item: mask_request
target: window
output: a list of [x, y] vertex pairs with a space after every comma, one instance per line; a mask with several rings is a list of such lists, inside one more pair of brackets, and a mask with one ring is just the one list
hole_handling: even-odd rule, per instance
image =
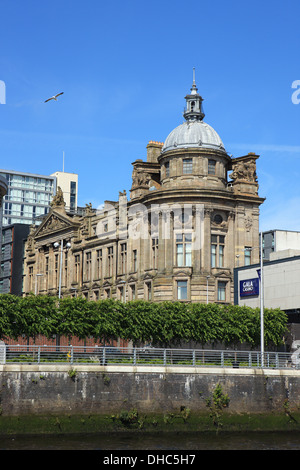
[[225, 236], [223, 235], [212, 235], [211, 238], [211, 266], [212, 268], [219, 267], [224, 267], [224, 260], [225, 240]]
[[72, 210], [76, 209], [76, 182], [72, 181], [70, 183], [70, 209]]
[[122, 302], [126, 301], [125, 300], [125, 288], [123, 285], [118, 287], [118, 299]]
[[136, 288], [135, 284], [131, 284], [133, 285], [130, 285], [131, 299], [131, 300], [135, 300], [136, 298]]
[[80, 279], [80, 255], [75, 255], [75, 282], [79, 283]]
[[108, 276], [112, 276], [113, 274], [113, 247], [111, 246], [112, 247], [108, 247]]
[[65, 255], [64, 272], [65, 286], [67, 286], [67, 282], [68, 266], [68, 253], [69, 252], [65, 251]]
[[151, 301], [152, 299], [152, 283], [150, 282], [146, 282], [145, 285], [145, 291], [146, 289], [145, 296], [146, 300]]
[[166, 178], [170, 176], [170, 169], [169, 162], [166, 162], [165, 165], [165, 174]]
[[29, 267], [29, 291], [32, 291], [33, 283], [33, 267]]
[[54, 283], [55, 281], [55, 286], [57, 289], [58, 285], [58, 259], [59, 255], [57, 254], [55, 254], [55, 278]]
[[251, 249], [252, 251], [251, 247], [245, 247], [244, 252], [244, 262], [245, 266], [247, 266], [251, 264]]
[[96, 249], [96, 279], [101, 279], [102, 275], [102, 249], [98, 249], [97, 251]]
[[187, 281], [177, 281], [177, 299], [180, 300], [187, 300]]
[[153, 269], [157, 269], [158, 263], [158, 238], [152, 238], [152, 267]]
[[45, 269], [46, 285], [46, 290], [48, 290], [49, 280], [49, 256], [46, 256], [45, 261]]
[[185, 158], [187, 159], [183, 159], [183, 174], [191, 174], [193, 171], [192, 158]]
[[222, 281], [219, 281], [218, 284], [218, 301], [225, 301], [226, 299], [226, 282]]
[[111, 297], [111, 290], [112, 289], [109, 288], [105, 289], [105, 298], [107, 298], [107, 299]]
[[86, 255], [86, 280], [91, 280], [91, 266], [92, 254], [91, 252], [87, 252]]
[[176, 234], [176, 262], [177, 266], [192, 266], [192, 234]]
[[208, 162], [208, 174], [210, 174], [215, 175], [216, 167], [216, 161], [214, 160], [209, 159]]
[[136, 272], [137, 270], [137, 250], [133, 250], [133, 272]]
[[122, 243], [121, 246], [120, 257], [121, 255], [121, 261], [120, 265], [121, 269], [121, 274], [125, 274], [126, 273], [127, 257], [127, 245], [126, 243]]

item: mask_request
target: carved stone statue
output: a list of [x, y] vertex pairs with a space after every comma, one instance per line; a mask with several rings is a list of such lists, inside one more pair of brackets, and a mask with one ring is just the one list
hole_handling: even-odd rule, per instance
[[249, 160], [247, 161], [240, 161], [235, 164], [233, 164], [233, 172], [229, 175], [231, 179], [235, 180], [233, 181], [245, 180], [252, 183], [257, 183], [256, 164], [255, 160]]
[[50, 204], [52, 208], [53, 207], [64, 207], [65, 205], [64, 197], [63, 196], [63, 192], [59, 186], [57, 189], [56, 195], [53, 198]]

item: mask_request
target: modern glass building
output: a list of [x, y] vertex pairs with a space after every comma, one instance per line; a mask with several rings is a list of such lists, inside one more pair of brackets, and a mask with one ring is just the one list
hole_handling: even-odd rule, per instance
[[6, 170], [0, 169], [0, 189], [4, 188], [0, 195], [3, 197], [0, 215], [0, 293], [10, 293], [18, 295], [22, 295], [23, 289], [23, 273], [24, 243], [29, 233], [30, 225], [38, 225], [42, 222], [43, 218], [50, 210], [50, 204], [59, 186], [63, 191], [66, 204], [66, 210], [73, 213], [77, 211], [77, 203], [78, 175], [73, 173], [57, 172], [51, 175], [41, 175], [10, 170]]
[[45, 176], [8, 170], [0, 170], [0, 175], [6, 178], [8, 187], [7, 192], [3, 199], [3, 215], [2, 226], [10, 225], [15, 223], [30, 224], [35, 222], [36, 218], [44, 215], [48, 213], [50, 207], [50, 203], [56, 190], [56, 177], [52, 176]]

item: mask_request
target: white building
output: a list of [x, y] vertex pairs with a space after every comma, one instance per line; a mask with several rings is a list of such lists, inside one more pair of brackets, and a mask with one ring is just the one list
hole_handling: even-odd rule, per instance
[[58, 171], [50, 175], [55, 177], [57, 182], [57, 187], [60, 187], [63, 193], [65, 204], [66, 202], [66, 210], [68, 211], [75, 212], [77, 209], [77, 199], [78, 179], [78, 175], [74, 173], [70, 173]]
[[[300, 255], [300, 232], [295, 231], [275, 230], [270, 230], [263, 233], [263, 255], [264, 259], [272, 259], [272, 253], [275, 252], [290, 250], [299, 250]], [[285, 257], [292, 255], [286, 252]]]

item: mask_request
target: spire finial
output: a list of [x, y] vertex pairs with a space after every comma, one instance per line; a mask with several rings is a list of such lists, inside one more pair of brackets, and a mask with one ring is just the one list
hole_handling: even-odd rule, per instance
[[187, 105], [185, 110], [183, 114], [186, 120], [190, 121], [194, 120], [198, 120], [202, 121], [205, 115], [203, 111], [202, 101], [203, 101], [202, 97], [198, 94], [198, 89], [196, 85], [195, 74], [195, 67], [193, 67], [193, 82], [191, 90], [191, 93], [185, 97]]

